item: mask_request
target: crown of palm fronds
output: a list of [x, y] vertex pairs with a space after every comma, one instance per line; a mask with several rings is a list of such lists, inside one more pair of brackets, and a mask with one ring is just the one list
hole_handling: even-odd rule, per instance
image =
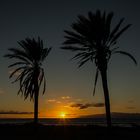
[[[72, 31], [67, 30], [63, 31], [65, 32], [65, 40], [63, 43], [63, 47], [61, 47], [62, 49], [69, 50], [75, 52], [77, 52], [73, 59], [78, 59], [78, 66], [80, 67], [89, 61], [93, 62], [93, 59], [97, 67], [97, 69], [95, 79], [95, 88], [98, 77], [98, 71], [103, 67], [107, 67], [107, 64], [112, 54], [117, 53], [118, 53], [129, 56], [134, 62], [136, 65], [137, 63], [134, 57], [130, 54], [126, 52], [118, 50], [120, 48], [115, 46], [119, 38], [131, 25], [130, 23], [122, 28], [121, 27], [121, 26], [124, 20], [124, 18], [122, 18], [112, 29], [112, 20], [114, 15], [113, 12], [106, 14], [106, 12], [102, 13], [98, 9], [95, 14], [91, 12], [89, 12], [87, 17], [83, 16], [84, 15], [79, 15], [77, 21], [71, 25], [72, 29]], [[95, 89], [94, 87], [94, 91], [95, 93]]]
[[16, 61], [16, 62], [8, 66], [10, 68], [14, 68], [14, 71], [10, 74], [9, 78], [11, 78], [17, 74], [15, 73], [19, 73], [16, 77], [16, 78], [13, 82], [13, 83], [19, 81], [20, 83], [20, 87], [18, 93], [22, 93], [22, 94], [26, 100], [29, 95], [30, 97], [30, 99], [34, 99], [34, 95], [36, 87], [35, 82], [36, 78], [38, 83], [39, 89], [43, 81], [44, 84], [43, 89], [43, 94], [44, 94], [46, 87], [46, 82], [43, 68], [41, 66], [42, 63], [50, 52], [51, 48], [43, 48], [43, 42], [38, 36], [38, 40], [37, 41], [33, 38], [34, 39], [27, 38], [24, 40], [19, 41], [18, 43], [20, 47], [21, 48], [10, 48], [9, 50], [11, 53], [5, 55], [5, 57], [7, 57], [11, 59], [15, 59]]

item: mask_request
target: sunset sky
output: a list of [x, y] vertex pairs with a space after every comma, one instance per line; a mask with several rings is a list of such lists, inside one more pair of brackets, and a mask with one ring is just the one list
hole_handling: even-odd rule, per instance
[[17, 41], [24, 39], [27, 37], [33, 37], [37, 38], [39, 36], [44, 40], [44, 47], [52, 47], [52, 50], [47, 59], [44, 63], [45, 73], [47, 81], [47, 89], [45, 95], [40, 95], [39, 102], [39, 117], [61, 117], [65, 114], [66, 117], [77, 117], [85, 115], [100, 114], [104, 113], [104, 99], [101, 81], [99, 76], [96, 93], [94, 97], [92, 95], [95, 72], [95, 65], [91, 63], [87, 63], [86, 65], [79, 69], [77, 67], [76, 61], [70, 61], [70, 59], [74, 54], [60, 49], [64, 40], [64, 29], [69, 29], [71, 24], [77, 19], [77, 15], [82, 14], [86, 16], [89, 11], [95, 12], [98, 9], [109, 12], [113, 11], [115, 15], [113, 22], [117, 23], [121, 17], [125, 17], [124, 25], [131, 23], [132, 27], [125, 32], [121, 37], [117, 45], [124, 51], [130, 52], [138, 60], [138, 66], [136, 67], [130, 59], [124, 56], [118, 55], [114, 55], [109, 63], [108, 76], [108, 80], [110, 93], [111, 107], [111, 112], [117, 112], [140, 113], [140, 0], [1, 0], [0, 3], [0, 77], [0, 117], [33, 117], [33, 103], [29, 100], [23, 101], [25, 100], [16, 94], [19, 87], [18, 83], [16, 84], [12, 84], [8, 77], [11, 70], [6, 67], [12, 62], [2, 56], [7, 53], [8, 48], [13, 47], [17, 47]]

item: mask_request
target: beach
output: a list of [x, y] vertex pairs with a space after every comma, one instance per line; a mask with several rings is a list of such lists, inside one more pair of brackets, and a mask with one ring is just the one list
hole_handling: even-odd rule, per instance
[[20, 125], [12, 124], [1, 124], [0, 127], [0, 139], [21, 139], [19, 140], [26, 139], [35, 139], [39, 140], [43, 139], [50, 140], [86, 140], [90, 139], [99, 140], [111, 139], [113, 140], [128, 139], [132, 139], [134, 140], [139, 139], [140, 135], [140, 127], [137, 126], [133, 127], [114, 127], [110, 128], [99, 126], [87, 125], [75, 126], [69, 125], [53, 126], [49, 126], [41, 125], [35, 126], [31, 124], [24, 124]]

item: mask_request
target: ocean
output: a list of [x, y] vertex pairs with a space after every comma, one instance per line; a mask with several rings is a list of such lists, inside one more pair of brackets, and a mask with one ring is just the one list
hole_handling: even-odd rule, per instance
[[[103, 118], [67, 118], [63, 119], [55, 118], [57, 119], [53, 118], [42, 118], [38, 120], [40, 121], [39, 122], [44, 125], [86, 125], [84, 126], [89, 125], [96, 125], [105, 126], [106, 124], [106, 120]], [[124, 126], [128, 127], [135, 126], [140, 126], [140, 118], [112, 118], [112, 124], [115, 126]], [[21, 124], [33, 122], [33, 119], [15, 119], [11, 118], [13, 119], [0, 119], [0, 124]]]

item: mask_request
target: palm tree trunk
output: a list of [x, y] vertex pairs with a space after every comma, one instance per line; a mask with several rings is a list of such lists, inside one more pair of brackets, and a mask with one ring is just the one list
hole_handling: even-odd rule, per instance
[[106, 114], [107, 126], [110, 127], [111, 127], [111, 120], [110, 105], [109, 92], [108, 88], [107, 77], [107, 70], [101, 70], [100, 73], [101, 71], [102, 83], [104, 92], [105, 104]]
[[36, 88], [36, 92], [34, 96], [34, 124], [38, 124], [38, 97], [39, 95], [38, 90], [39, 92], [38, 88]]
[[38, 124], [38, 103], [39, 91], [38, 78], [39, 74], [38, 67], [36, 68], [35, 77], [34, 81], [35, 80], [34, 82], [36, 83], [34, 83], [35, 87], [34, 100], [34, 123], [37, 124]]

